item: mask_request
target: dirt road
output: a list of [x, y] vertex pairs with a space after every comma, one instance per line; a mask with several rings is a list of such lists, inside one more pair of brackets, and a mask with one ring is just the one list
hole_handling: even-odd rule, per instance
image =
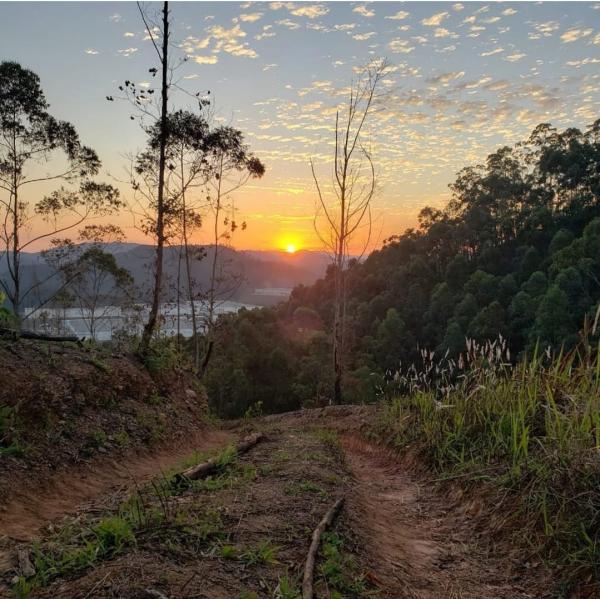
[[[20, 596], [61, 598], [96, 597], [242, 598], [271, 597], [283, 599], [296, 598], [312, 530], [335, 499], [343, 495], [346, 499], [344, 510], [323, 542], [316, 575], [316, 597], [455, 598], [468, 599], [550, 597], [538, 584], [531, 586], [517, 572], [519, 565], [503, 554], [490, 554], [485, 538], [474, 534], [471, 518], [450, 502], [413, 467], [390, 452], [368, 442], [347, 426], [343, 434], [328, 429], [327, 414], [260, 420], [251, 426], [265, 431], [268, 439], [245, 455], [231, 460], [219, 475], [182, 489], [169, 482], [146, 484], [150, 477], [180, 461], [191, 448], [179, 447], [172, 452], [117, 465], [111, 470], [81, 474], [72, 485], [68, 475], [21, 504], [12, 502], [0, 517], [1, 534], [18, 538], [40, 537], [35, 576], [18, 581], [17, 550], [31, 551], [31, 545], [5, 538], [5, 594], [15, 583], [27, 591]], [[247, 431], [214, 432], [198, 450], [221, 446]], [[107, 518], [126, 530], [105, 535]], [[132, 497], [136, 497], [136, 511], [131, 511]], [[54, 526], [39, 530], [52, 519]]]

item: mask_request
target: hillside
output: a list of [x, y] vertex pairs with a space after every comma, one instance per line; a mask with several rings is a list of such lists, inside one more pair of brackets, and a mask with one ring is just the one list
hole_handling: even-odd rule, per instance
[[[290, 290], [299, 284], [310, 285], [324, 274], [329, 259], [323, 252], [299, 251], [293, 254], [269, 251], [238, 251], [224, 247], [220, 251], [220, 259], [230, 272], [242, 278], [241, 284], [232, 293], [229, 299], [256, 305], [271, 305], [280, 301], [281, 295], [270, 295], [268, 289], [278, 289]], [[114, 256], [118, 265], [128, 271], [134, 278], [137, 301], [143, 302], [148, 300], [152, 282], [152, 265], [154, 261], [154, 246], [127, 243], [98, 244]], [[23, 288], [28, 289], [33, 286], [37, 287], [29, 300], [36, 304], [53, 295], [60, 286], [60, 278], [52, 275], [56, 272], [45, 260], [42, 253], [24, 253], [22, 257]], [[203, 248], [204, 255], [203, 260], [192, 260], [192, 277], [199, 289], [206, 289], [209, 285], [210, 271], [214, 247], [208, 246]], [[179, 247], [166, 248], [164, 260], [164, 269], [169, 275], [165, 283], [165, 301], [174, 300], [175, 277], [178, 270]], [[7, 267], [5, 261], [0, 259], [0, 278], [7, 278]], [[265, 291], [256, 295], [256, 289]]]

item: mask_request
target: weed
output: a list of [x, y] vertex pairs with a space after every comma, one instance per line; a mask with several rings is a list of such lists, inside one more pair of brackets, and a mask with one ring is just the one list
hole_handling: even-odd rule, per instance
[[344, 540], [338, 533], [324, 533], [322, 549], [325, 560], [322, 564], [320, 569], [322, 574], [326, 580], [328, 585], [341, 594], [340, 596], [347, 596], [364, 597], [366, 590], [366, 584], [363, 577], [358, 574], [356, 565], [352, 556], [344, 554]]
[[221, 558], [226, 559], [236, 559], [238, 552], [236, 547], [231, 545], [222, 545], [219, 549], [219, 554]]
[[328, 493], [320, 487], [314, 483], [310, 481], [304, 481], [300, 482], [296, 482], [288, 484], [284, 489], [284, 493], [288, 495], [299, 495], [303, 493], [309, 493], [318, 494], [322, 497], [326, 497]]
[[263, 414], [263, 401], [258, 401], [253, 404], [245, 411], [244, 415], [244, 419], [250, 419], [262, 416]]
[[279, 578], [278, 584], [274, 592], [274, 596], [280, 599], [300, 599], [301, 593], [297, 584], [295, 581], [287, 576]]
[[[600, 503], [600, 492], [594, 482], [598, 476], [598, 467], [591, 455], [600, 445], [600, 356], [597, 350], [555, 355], [537, 353], [513, 367], [506, 360], [506, 349], [501, 341], [483, 346], [469, 343], [470, 356], [462, 366], [435, 362], [429, 353], [427, 371], [421, 375], [414, 370], [403, 378], [403, 385], [409, 389], [409, 394], [392, 398], [383, 405], [379, 429], [399, 447], [417, 443], [435, 468], [446, 478], [460, 472], [478, 479], [482, 472], [491, 480], [515, 493], [518, 508], [526, 521], [541, 532], [543, 545], [552, 557], [563, 563], [600, 573], [600, 533], [597, 507]], [[451, 368], [459, 368], [460, 376], [450, 377]]]
[[257, 564], [272, 565], [277, 564], [277, 554], [279, 547], [272, 545], [269, 540], [262, 541], [255, 548], [249, 548], [241, 554], [242, 560], [249, 566]]
[[122, 448], [129, 446], [131, 439], [126, 431], [122, 430], [114, 435], [114, 440], [117, 445]]
[[165, 398], [155, 391], [148, 396], [147, 401], [148, 404], [153, 406], [157, 406], [164, 405], [166, 401]]

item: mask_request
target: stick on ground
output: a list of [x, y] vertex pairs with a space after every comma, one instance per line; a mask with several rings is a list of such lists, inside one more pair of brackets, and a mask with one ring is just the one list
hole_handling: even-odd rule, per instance
[[302, 599], [313, 599], [313, 578], [315, 562], [322, 534], [333, 521], [340, 510], [344, 502], [344, 498], [340, 497], [328, 511], [313, 532], [311, 544], [307, 555], [304, 572], [302, 588]]
[[[204, 477], [219, 469], [220, 465], [217, 458], [214, 458], [192, 467], [179, 474], [178, 477], [194, 480]], [[264, 439], [263, 433], [256, 433], [246, 437], [236, 445], [236, 454], [240, 455], [246, 452], [251, 448]]]

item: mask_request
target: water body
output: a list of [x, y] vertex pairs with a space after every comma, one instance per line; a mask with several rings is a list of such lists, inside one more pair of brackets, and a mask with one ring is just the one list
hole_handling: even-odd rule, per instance
[[[24, 328], [40, 333], [60, 335], [75, 335], [79, 337], [93, 337], [99, 341], [107, 341], [120, 332], [140, 333], [148, 317], [149, 305], [137, 305], [132, 308], [123, 308], [116, 306], [103, 306], [96, 309], [93, 318], [90, 310], [79, 308], [52, 308], [35, 311], [31, 308], [24, 311], [25, 316], [32, 314], [24, 322]], [[193, 333], [191, 304], [185, 301], [179, 307], [175, 304], [162, 304], [160, 310], [160, 331], [169, 337], [179, 334], [185, 337], [191, 337]], [[254, 309], [260, 306], [233, 301], [223, 301], [218, 303], [215, 309], [216, 314], [235, 313], [242, 309]], [[199, 330], [204, 330], [208, 313], [206, 303], [194, 302]], [[94, 332], [92, 336], [92, 321]]]

